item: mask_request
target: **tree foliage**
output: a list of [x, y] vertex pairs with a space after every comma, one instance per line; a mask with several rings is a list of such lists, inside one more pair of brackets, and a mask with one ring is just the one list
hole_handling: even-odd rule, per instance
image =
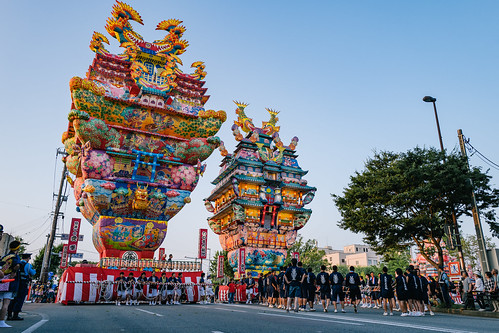
[[[453, 224], [453, 215], [458, 219], [465, 214], [471, 216], [471, 194], [472, 188], [469, 180], [473, 181], [478, 206], [491, 230], [497, 234], [499, 229], [494, 210], [499, 204], [499, 190], [490, 188], [490, 176], [477, 168], [468, 169], [466, 162], [461, 156], [454, 152], [449, 155], [434, 149], [416, 148], [405, 153], [377, 152], [365, 164], [365, 169], [351, 176], [349, 185], [344, 190], [342, 195], [332, 195], [335, 203], [343, 217], [339, 223], [341, 228], [364, 234], [364, 241], [380, 254], [403, 250], [412, 245], [416, 245], [424, 257], [435, 267], [443, 263], [443, 253], [441, 242], [445, 235], [445, 225]], [[433, 247], [425, 246], [425, 242], [430, 242], [438, 255], [438, 261], [431, 260], [428, 250]]]
[[[53, 272], [54, 274], [59, 273], [60, 269], [59, 267], [61, 258], [59, 257], [58, 253], [62, 252], [63, 245], [62, 243], [58, 245], [53, 247], [52, 252], [49, 268], [49, 272]], [[40, 276], [43, 261], [43, 257], [45, 252], [45, 245], [35, 257], [33, 261], [33, 268], [37, 271], [33, 279], [38, 279]]]
[[293, 252], [298, 252], [300, 255], [300, 260], [303, 264], [303, 268], [312, 268], [314, 272], [319, 272], [321, 265], [325, 265], [330, 270], [330, 265], [326, 259], [324, 258], [325, 254], [325, 250], [319, 250], [315, 241], [311, 239], [304, 241], [302, 236], [298, 235], [295, 243], [289, 248], [288, 247], [286, 262], [285, 260], [285, 265], [288, 265], [291, 261]]
[[228, 279], [234, 278], [234, 271], [233, 269], [230, 265], [228, 259], [228, 252], [226, 251], [216, 251], [215, 255], [214, 256], [214, 260], [211, 261], [210, 264], [209, 272], [214, 280], [216, 279], [217, 273], [218, 257], [222, 255], [224, 256], [224, 277], [230, 278]]
[[388, 268], [388, 272], [394, 273], [396, 268], [400, 268], [403, 270], [410, 265], [411, 259], [410, 248], [408, 247], [402, 250], [394, 250], [388, 251], [382, 256], [382, 261], [379, 266], [385, 266]]

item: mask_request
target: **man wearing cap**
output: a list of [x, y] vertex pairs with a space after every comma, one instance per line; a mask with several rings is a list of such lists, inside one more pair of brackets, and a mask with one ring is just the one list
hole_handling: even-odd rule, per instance
[[4, 291], [0, 291], [0, 299], [4, 299], [0, 313], [0, 327], [12, 327], [5, 323], [5, 318], [7, 314], [8, 307], [10, 303], [14, 298], [14, 294], [17, 292], [19, 284], [19, 274], [17, 274], [18, 269], [19, 271], [21, 261], [17, 253], [19, 251], [21, 244], [19, 241], [12, 241], [9, 246], [10, 252], [5, 256], [1, 260], [0, 266], [1, 264], [3, 268], [6, 264], [10, 267], [4, 271], [5, 275], [4, 279], [14, 279], [14, 281], [9, 282], [9, 286], [5, 286]]
[[10, 302], [8, 309], [8, 316], [7, 320], [23, 320], [23, 318], [19, 317], [19, 313], [21, 312], [26, 296], [28, 292], [29, 284], [32, 278], [36, 273], [36, 271], [29, 262], [31, 258], [31, 253], [22, 253], [21, 256], [21, 260], [19, 272], [19, 286], [17, 294], [13, 301]]

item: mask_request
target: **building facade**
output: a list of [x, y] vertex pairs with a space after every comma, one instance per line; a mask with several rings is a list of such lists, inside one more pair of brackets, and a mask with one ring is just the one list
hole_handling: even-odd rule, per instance
[[325, 254], [324, 258], [332, 265], [361, 266], [365, 266], [378, 265], [381, 261], [381, 256], [377, 255], [368, 245], [355, 244], [344, 246], [343, 250], [335, 250], [329, 246], [325, 248], [321, 248], [320, 250], [324, 250], [326, 254]]

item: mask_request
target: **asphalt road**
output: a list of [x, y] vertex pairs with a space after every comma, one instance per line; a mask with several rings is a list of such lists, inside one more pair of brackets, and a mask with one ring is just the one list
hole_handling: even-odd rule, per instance
[[382, 310], [360, 309], [358, 314], [353, 313], [353, 308], [347, 306], [347, 313], [324, 312], [310, 312], [290, 313], [257, 305], [232, 305], [224, 304], [163, 306], [151, 306], [147, 305], [133, 306], [97, 305], [79, 305], [41, 304], [24, 304], [24, 321], [7, 322], [14, 327], [3, 330], [7, 332], [68, 332], [72, 333], [83, 332], [204, 332], [212, 333], [247, 332], [263, 333], [268, 332], [373, 332], [450, 332], [454, 333], [475, 332], [499, 332], [499, 319], [479, 318], [436, 313], [435, 316], [415, 317], [400, 317], [398, 313], [393, 316], [382, 316]]

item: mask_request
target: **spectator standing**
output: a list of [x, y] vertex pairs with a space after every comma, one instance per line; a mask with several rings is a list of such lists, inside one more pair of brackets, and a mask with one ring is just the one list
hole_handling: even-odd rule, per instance
[[479, 311], [485, 311], [484, 294], [485, 288], [482, 276], [480, 274], [476, 273], [475, 274], [475, 289], [477, 297], [477, 302], [480, 308]]
[[445, 304], [446, 307], [450, 308], [451, 304], [449, 293], [449, 288], [450, 282], [448, 278], [448, 276], [445, 272], [443, 266], [439, 266], [438, 270], [439, 274], [439, 277], [438, 281], [441, 293], [442, 299]]
[[485, 275], [486, 278], [484, 282], [485, 290], [485, 291], [489, 296], [490, 302], [489, 306], [494, 313], [497, 309], [493, 300], [494, 293], [495, 289], [495, 282], [493, 278], [493, 276], [491, 272], [486, 272]]
[[463, 292], [462, 299], [464, 303], [464, 308], [465, 310], [469, 308], [472, 310], [475, 310], [475, 307], [472, 293], [473, 287], [473, 286], [467, 272], [463, 271], [461, 274], [462, 278]]
[[236, 286], [233, 279], [231, 279], [229, 285], [228, 284], [229, 290], [229, 304], [234, 304], [234, 298], [236, 291]]
[[33, 276], [37, 273], [29, 262], [31, 258], [31, 253], [26, 253], [21, 255], [21, 259], [19, 273], [19, 286], [16, 297], [10, 303], [8, 309], [8, 316], [7, 320], [23, 320], [23, 318], [19, 317], [19, 313], [21, 312], [23, 304], [28, 292], [29, 285]]
[[17, 253], [19, 251], [21, 244], [19, 241], [14, 241], [10, 243], [9, 248], [10, 250], [8, 254], [1, 259], [2, 270], [4, 274], [4, 278], [10, 279], [14, 279], [14, 281], [8, 283], [4, 283], [0, 284], [1, 288], [6, 290], [0, 290], [0, 299], [3, 299], [2, 307], [0, 313], [0, 327], [12, 327], [5, 323], [7, 313], [9, 304], [14, 298], [14, 293], [16, 293], [18, 289], [20, 277], [19, 278], [18, 270], [19, 270], [21, 261]]
[[250, 275], [247, 281], [246, 290], [247, 299], [246, 304], [252, 304], [253, 292], [254, 294], [255, 281], [251, 275]]
[[492, 278], [494, 281], [494, 291], [493, 291], [491, 296], [491, 300], [495, 309], [494, 311], [497, 312], [499, 312], [499, 299], [498, 301], [499, 293], [499, 280], [498, 271], [497, 269], [493, 269], [492, 272]]

